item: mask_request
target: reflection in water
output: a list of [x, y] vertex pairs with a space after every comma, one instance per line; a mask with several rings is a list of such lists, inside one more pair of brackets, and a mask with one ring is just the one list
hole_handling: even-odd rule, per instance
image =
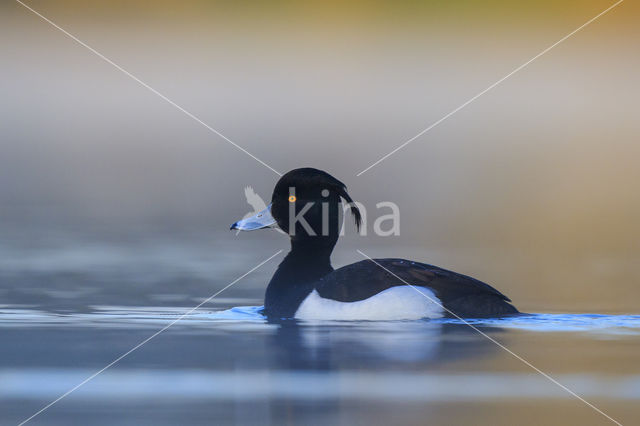
[[[442, 415], [441, 404], [501, 402], [506, 405], [548, 399], [575, 407], [570, 395], [514, 360], [494, 344], [464, 324], [450, 320], [366, 322], [267, 322], [256, 305], [211, 312], [200, 311], [188, 316], [61, 402], [45, 419], [54, 424], [67, 424], [72, 421], [106, 425], [105, 409], [118, 411], [123, 421], [131, 416], [143, 416], [154, 424], [194, 423], [209, 424], [212, 417], [225, 418], [227, 423], [281, 424], [294, 417], [305, 423], [348, 423], [351, 418], [371, 417], [372, 423], [393, 421], [398, 403], [411, 411], [408, 421]], [[0, 308], [0, 331], [4, 340], [0, 352], [0, 417], [3, 423], [16, 424], [185, 312], [184, 308], [98, 306], [90, 312], [61, 313], [7, 306]], [[611, 358], [607, 351], [617, 355], [619, 366], [625, 363], [615, 345], [630, 345], [640, 333], [640, 316], [563, 315], [536, 314], [513, 319], [473, 321], [476, 326], [518, 352], [534, 354], [537, 347], [549, 348], [543, 359], [538, 355], [535, 361], [556, 364], [558, 354], [568, 356], [572, 365], [587, 354]], [[555, 373], [554, 377], [584, 396], [624, 401], [640, 399], [640, 374], [597, 373], [592, 367]], [[460, 417], [468, 411], [455, 409], [447, 414]], [[596, 341], [593, 337], [607, 336], [606, 346]]]
[[458, 359], [467, 356], [480, 356], [496, 349], [495, 345], [467, 326], [458, 324], [447, 324], [437, 321], [342, 322], [301, 323], [294, 320], [282, 321], [273, 338], [274, 353], [278, 355], [276, 363], [283, 368], [306, 369], [325, 369], [325, 370], [384, 366], [425, 367], [433, 363]]

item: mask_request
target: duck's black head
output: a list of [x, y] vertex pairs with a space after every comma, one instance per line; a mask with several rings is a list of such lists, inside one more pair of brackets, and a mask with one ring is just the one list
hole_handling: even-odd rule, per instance
[[234, 223], [231, 228], [242, 230], [251, 230], [269, 227], [276, 224], [281, 229], [289, 235], [294, 245], [298, 244], [311, 243], [315, 245], [334, 245], [339, 235], [342, 207], [341, 200], [345, 199], [359, 229], [361, 221], [360, 212], [348, 193], [344, 184], [324, 171], [312, 168], [299, 168], [284, 174], [277, 183], [274, 189], [270, 206], [265, 210], [250, 218]]

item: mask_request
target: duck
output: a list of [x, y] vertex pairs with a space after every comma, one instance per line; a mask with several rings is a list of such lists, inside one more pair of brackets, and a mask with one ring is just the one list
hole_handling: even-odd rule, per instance
[[359, 208], [347, 191], [346, 185], [325, 171], [309, 167], [292, 170], [281, 176], [274, 188], [270, 204], [262, 211], [232, 224], [230, 230], [251, 231], [268, 228], [278, 228], [289, 236], [291, 248], [274, 273], [265, 291], [263, 314], [270, 319], [319, 320], [409, 320], [447, 318], [488, 318], [510, 316], [520, 314], [508, 297], [490, 285], [471, 277], [428, 264], [400, 258], [369, 258], [335, 269], [331, 263], [331, 255], [340, 235], [343, 214], [351, 212], [358, 232], [362, 223], [362, 216]]

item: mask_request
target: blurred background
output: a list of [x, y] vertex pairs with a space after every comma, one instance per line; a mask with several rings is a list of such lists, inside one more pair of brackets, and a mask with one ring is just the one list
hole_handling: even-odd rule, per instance
[[[375, 202], [395, 201], [401, 208], [401, 236], [381, 239], [348, 237], [336, 252], [336, 264], [354, 260], [352, 244], [378, 256], [402, 255], [460, 270], [496, 284], [530, 310], [635, 311], [640, 293], [636, 260], [640, 249], [639, 126], [636, 102], [639, 96], [638, 4], [625, 2], [402, 150], [357, 178], [357, 173], [609, 6], [607, 1], [519, 2], [325, 2], [317, 4], [144, 1], [129, 2], [33, 1], [28, 4], [280, 172], [307, 165], [327, 170], [346, 183], [353, 197], [375, 212]], [[227, 266], [242, 244], [268, 241], [265, 253], [245, 253], [256, 258], [288, 243], [265, 232], [238, 235], [227, 231], [228, 225], [250, 211], [242, 191], [249, 184], [267, 201], [278, 176], [64, 35], [16, 2], [5, 1], [1, 6], [0, 199], [1, 273], [5, 275], [33, 267], [32, 256], [45, 256], [62, 273], [66, 264], [34, 249], [42, 244], [60, 256], [58, 244], [71, 245], [87, 258], [97, 249], [123, 253], [120, 246], [161, 239], [171, 247], [192, 246], [194, 241], [226, 248], [207, 250], [208, 259]], [[3, 277], [2, 291], [19, 291], [20, 285]], [[110, 258], [99, 252], [94, 261], [102, 264]], [[29, 245], [29, 254], [17, 251], [15, 245]], [[245, 272], [240, 261], [231, 273]], [[159, 263], [171, 262], [173, 252]]]
[[[334, 267], [360, 260], [356, 247], [373, 257], [407, 257], [471, 275], [498, 287], [525, 312], [620, 314], [639, 313], [640, 198], [640, 121], [638, 115], [640, 51], [640, 5], [626, 1], [403, 149], [360, 176], [359, 172], [614, 3], [610, 1], [373, 1], [302, 3], [297, 2], [121, 1], [29, 0], [27, 4], [280, 172], [303, 166], [322, 168], [346, 183], [353, 198], [368, 207], [369, 236], [358, 236], [351, 225], [334, 252]], [[57, 313], [93, 312], [96, 306], [192, 307], [275, 252], [289, 247], [285, 237], [272, 231], [236, 234], [227, 227], [250, 211], [243, 192], [249, 184], [267, 201], [278, 176], [74, 41], [13, 0], [0, 3], [0, 304]], [[637, 371], [627, 339], [601, 353], [591, 340], [573, 346], [578, 352], [541, 353], [538, 361], [571, 374], [574, 368]], [[219, 306], [258, 305], [279, 257], [224, 293]], [[394, 201], [401, 210], [400, 236], [380, 238], [371, 232], [379, 201]], [[551, 412], [598, 423], [587, 407], [551, 405]], [[495, 423], [495, 407], [483, 406], [458, 414]], [[40, 333], [27, 338], [17, 333], [10, 341], [37, 352]], [[526, 335], [518, 348], [528, 353], [545, 350]], [[21, 353], [0, 354], [5, 366], [21, 365]], [[509, 408], [515, 414], [536, 408], [527, 401]], [[572, 355], [593, 355], [578, 368]], [[611, 404], [623, 415], [634, 407]], [[407, 420], [420, 418], [420, 412], [408, 412]]]

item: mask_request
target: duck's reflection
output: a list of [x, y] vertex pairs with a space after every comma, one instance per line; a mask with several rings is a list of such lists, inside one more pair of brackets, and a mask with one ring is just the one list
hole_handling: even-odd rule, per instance
[[[487, 356], [498, 348], [495, 344], [467, 325], [432, 321], [348, 322], [333, 322], [311, 323], [289, 320], [279, 322], [279, 326], [271, 341], [276, 368], [293, 369], [374, 369], [382, 365], [386, 368], [422, 368], [469, 357]], [[484, 332], [495, 332], [500, 330], [485, 328]]]
[[[278, 323], [278, 328], [269, 340], [267, 350], [273, 357], [269, 362], [273, 368], [281, 370], [315, 371], [330, 374], [361, 372], [366, 375], [382, 371], [414, 372], [423, 374], [465, 359], [488, 357], [499, 350], [495, 344], [467, 325], [439, 321], [361, 322], [306, 323], [289, 320]], [[338, 397], [336, 388], [336, 397], [303, 403], [294, 399], [284, 399], [265, 402], [267, 411], [273, 424], [280, 424], [282, 420], [291, 418], [310, 419], [324, 418], [328, 412], [335, 418], [349, 425], [351, 416], [359, 418], [370, 412], [373, 407], [366, 402], [361, 406], [355, 401], [347, 401]], [[422, 417], [434, 415], [439, 407], [421, 402], [418, 406]], [[483, 333], [496, 333], [499, 329], [482, 328]], [[386, 390], [392, 400], [396, 384]]]

